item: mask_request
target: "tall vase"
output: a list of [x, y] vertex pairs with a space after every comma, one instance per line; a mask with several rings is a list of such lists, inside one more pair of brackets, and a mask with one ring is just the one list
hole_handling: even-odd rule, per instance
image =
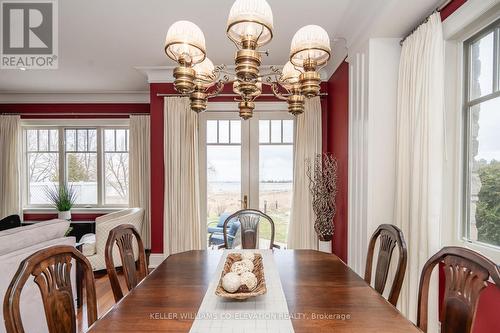
[[64, 220], [71, 220], [71, 211], [69, 210], [67, 211], [59, 211], [58, 214], [58, 218]]

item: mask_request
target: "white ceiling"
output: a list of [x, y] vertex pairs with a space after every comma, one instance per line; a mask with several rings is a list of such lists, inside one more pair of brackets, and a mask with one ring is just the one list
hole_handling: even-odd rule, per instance
[[[0, 93], [21, 92], [53, 93], [135, 92], [148, 90], [147, 79], [136, 67], [171, 66], [176, 65], [163, 55], [163, 41], [169, 26], [178, 19], [193, 20], [205, 33], [208, 55], [215, 63], [233, 64], [234, 46], [225, 35], [225, 25], [230, 8], [234, 0], [184, 0], [178, 1], [156, 0], [67, 0], [59, 2], [59, 70], [0, 70]], [[280, 65], [286, 62], [292, 36], [302, 26], [308, 24], [319, 24], [327, 30], [332, 40], [337, 37], [345, 38], [350, 49], [369, 37], [400, 37], [404, 35], [442, 1], [433, 0], [268, 0], [273, 11], [275, 31], [273, 41], [264, 48], [270, 48], [271, 54], [263, 59], [263, 65]], [[327, 78], [346, 55], [345, 42], [333, 42], [334, 58], [326, 70]]]

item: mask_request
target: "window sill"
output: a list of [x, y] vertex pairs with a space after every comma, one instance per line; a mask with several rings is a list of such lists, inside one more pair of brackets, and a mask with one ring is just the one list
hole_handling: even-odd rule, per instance
[[[75, 214], [84, 214], [86, 213], [91, 214], [110, 213], [125, 209], [128, 207], [94, 207], [90, 208], [78, 207], [71, 209], [71, 212]], [[53, 208], [35, 207], [28, 207], [23, 209], [23, 214], [56, 214], [59, 212]]]
[[500, 263], [500, 248], [493, 246], [488, 246], [490, 245], [475, 242], [469, 241], [465, 239], [460, 239], [462, 240], [459, 240], [460, 245], [466, 248], [468, 248], [477, 252], [483, 255], [491, 260], [496, 263]]

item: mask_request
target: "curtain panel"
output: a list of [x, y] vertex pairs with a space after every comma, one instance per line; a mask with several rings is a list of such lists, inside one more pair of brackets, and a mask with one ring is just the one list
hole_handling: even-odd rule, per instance
[[164, 102], [164, 167], [165, 171], [164, 236], [164, 256], [190, 250], [206, 248], [206, 225], [202, 225], [200, 217], [198, 157], [198, 114], [190, 109], [189, 97], [165, 97]]
[[22, 216], [21, 199], [21, 186], [20, 182], [21, 168], [21, 139], [20, 116], [16, 115], [2, 115], [0, 118], [0, 219], [9, 215], [17, 214]]
[[294, 140], [295, 144], [293, 185], [292, 208], [288, 233], [288, 240], [287, 245], [289, 249], [318, 249], [318, 238], [314, 230], [315, 215], [313, 211], [312, 202], [312, 197], [309, 191], [309, 181], [306, 175], [307, 164], [309, 160], [313, 161], [317, 154], [322, 153], [322, 140], [321, 105], [319, 96], [310, 99], [306, 99], [305, 112], [296, 117], [296, 131]]
[[147, 249], [151, 249], [151, 230], [150, 207], [150, 198], [151, 190], [150, 185], [151, 181], [150, 176], [150, 119], [149, 115], [130, 115], [129, 135], [130, 139], [129, 156], [129, 207], [139, 207], [144, 209], [144, 220], [142, 226], [141, 234], [144, 244]]
[[[441, 21], [439, 13], [435, 13], [410, 36], [404, 42], [401, 55], [398, 82], [396, 169], [396, 197], [394, 209], [395, 222], [401, 229], [405, 235], [408, 248], [408, 265], [399, 305], [402, 311], [409, 319], [416, 321], [419, 280], [422, 268], [429, 257], [440, 249], [440, 235], [444, 158], [444, 44]], [[431, 287], [429, 307], [430, 313], [437, 314], [437, 284]], [[430, 327], [429, 332], [435, 332], [438, 326]]]

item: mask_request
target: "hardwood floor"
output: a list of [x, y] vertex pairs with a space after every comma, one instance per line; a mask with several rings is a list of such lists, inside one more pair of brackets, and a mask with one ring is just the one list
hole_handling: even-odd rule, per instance
[[[108, 276], [105, 272], [98, 272], [94, 273], [96, 289], [97, 303], [98, 318], [102, 317], [115, 303], [111, 287]], [[88, 329], [87, 320], [87, 310], [85, 301], [84, 299], [84, 304], [79, 308], [77, 310], [77, 332], [84, 332]], [[123, 291], [127, 290], [124, 278], [122, 271], [118, 272], [118, 277]], [[85, 296], [85, 290], [84, 293]]]

